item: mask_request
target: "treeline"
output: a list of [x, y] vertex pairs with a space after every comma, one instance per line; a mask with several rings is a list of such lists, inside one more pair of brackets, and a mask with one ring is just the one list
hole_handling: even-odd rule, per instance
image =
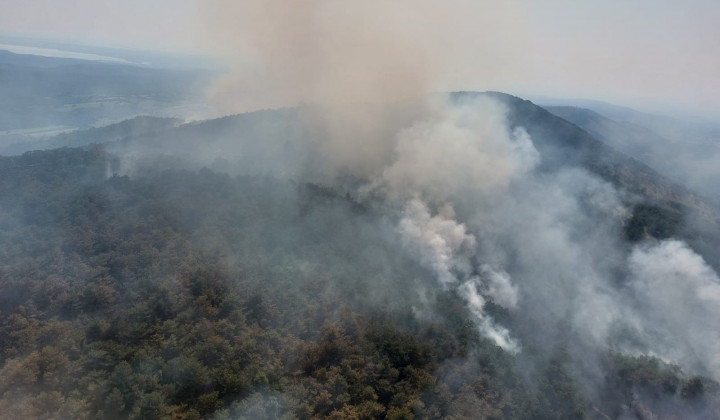
[[[117, 162], [100, 148], [34, 152], [0, 161], [0, 418], [181, 418], [392, 419], [610, 418], [653, 410], [644, 401], [662, 400], [664, 413], [708, 413], [718, 402], [717, 383], [701, 378], [687, 378], [677, 369], [653, 359], [607, 354], [607, 380], [600, 388], [603, 402], [599, 407], [574, 371], [561, 342], [550, 355], [529, 347], [519, 356], [512, 356], [480, 336], [459, 299], [450, 292], [431, 294], [423, 307], [407, 291], [433, 282], [430, 274], [402, 252], [380, 207], [359, 203], [332, 188], [261, 177], [233, 176], [207, 171], [147, 171], [132, 177], [111, 175]], [[488, 307], [496, 320], [513, 322], [499, 307]]]

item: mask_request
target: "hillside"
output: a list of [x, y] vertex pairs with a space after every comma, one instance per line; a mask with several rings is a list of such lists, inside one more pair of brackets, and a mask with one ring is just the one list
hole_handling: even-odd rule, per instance
[[647, 232], [655, 231], [657, 239], [677, 235], [689, 241], [716, 269], [720, 268], [720, 256], [711, 244], [720, 242], [720, 213], [716, 204], [693, 191], [665, 177], [645, 163], [612, 148], [611, 143], [606, 144], [570, 121], [557, 117], [541, 107], [511, 96], [499, 94], [500, 98], [510, 104], [510, 124], [525, 126], [543, 157], [544, 164], [551, 168], [566, 165], [580, 165], [624, 190], [637, 195], [654, 208], [652, 219], [640, 221], [641, 227], [634, 224], [637, 218], [630, 218], [630, 230]]
[[0, 155], [17, 155], [28, 151], [54, 149], [64, 147], [79, 147], [116, 141], [128, 138], [157, 133], [182, 124], [182, 120], [174, 118], [164, 118], [140, 116], [102, 127], [79, 130], [61, 134], [40, 140], [25, 139], [21, 142], [0, 146]]
[[649, 129], [626, 121], [616, 121], [591, 110], [566, 106], [559, 106], [549, 107], [544, 107], [552, 113], [580, 127], [599, 140], [618, 150], [643, 162], [657, 163], [659, 158], [652, 153], [659, 153], [658, 146], [665, 144], [670, 140], [663, 138]]
[[594, 111], [575, 107], [545, 107], [551, 112], [577, 125], [605, 143], [618, 150], [637, 158], [656, 169], [664, 175], [710, 198], [717, 203], [720, 199], [720, 195], [715, 182], [718, 175], [716, 161], [719, 151], [720, 128], [715, 124], [704, 121], [689, 122], [661, 116], [644, 114], [636, 111], [619, 112], [607, 107], [599, 108], [614, 117], [610, 118]]
[[[713, 265], [717, 239], [708, 230], [694, 230], [700, 222], [715, 223], [716, 209], [690, 191], [668, 181], [642, 163], [616, 151], [573, 124], [525, 100], [500, 93], [461, 93], [450, 95], [448, 105], [395, 135], [396, 145], [378, 171], [363, 178], [358, 172], [322, 177], [333, 155], [304, 117], [305, 108], [269, 110], [177, 126], [166, 120], [136, 120], [106, 129], [67, 134], [66, 141], [107, 140], [83, 147], [29, 152], [0, 158], [0, 351], [0, 412], [24, 418], [454, 419], [647, 418], [681, 416], [717, 418], [720, 394], [715, 367], [714, 301], [698, 297], [697, 290], [713, 290], [716, 276], [694, 249]], [[159, 128], [126, 137], [128, 123]], [[497, 182], [482, 183], [499, 173], [508, 174]]]
[[[535, 146], [542, 157], [542, 167], [551, 172], [566, 167], [583, 167], [630, 194], [636, 195], [640, 202], [652, 206], [654, 216], [647, 220], [630, 219], [630, 230], [644, 232], [660, 240], [677, 234], [690, 242], [716, 268], [720, 268], [720, 256], [710, 244], [720, 241], [720, 212], [715, 203], [662, 175], [638, 158], [634, 158], [623, 147], [618, 149], [575, 124], [553, 114], [529, 101], [498, 92], [481, 93], [460, 92], [452, 95], [460, 102], [463, 98], [488, 97], [499, 101], [509, 108], [508, 121], [512, 127], [524, 127], [532, 138]], [[178, 158], [189, 168], [199, 169], [204, 166], [232, 173], [262, 173], [285, 177], [307, 176], [312, 179], [312, 160], [317, 154], [316, 147], [306, 127], [302, 124], [300, 111], [293, 109], [262, 111], [189, 124], [153, 134], [133, 136], [105, 147], [126, 156], [136, 156], [141, 160], [151, 156], [163, 155], [168, 148], [174, 150], [176, 166]], [[637, 239], [644, 235], [630, 234]]]
[[[614, 355], [604, 362], [607, 377], [601, 407], [588, 406], [564, 347], [553, 350], [548, 361], [541, 345], [528, 343], [523, 357], [517, 360], [476, 333], [457, 295], [439, 296], [430, 305], [439, 317], [432, 320], [416, 319], [405, 291], [416, 286], [415, 279], [428, 279], [428, 272], [397, 251], [399, 246], [382, 233], [392, 227], [376, 223], [377, 215], [332, 190], [262, 178], [234, 177], [212, 172], [163, 171], [136, 177], [104, 177], [108, 157], [98, 152], [63, 149], [0, 159], [3, 234], [0, 301], [2, 354], [0, 408], [24, 417], [121, 418], [157, 418], [172, 413], [175, 418], [197, 418], [219, 412], [218, 418], [234, 418], [236, 412], [252, 418], [477, 418], [479, 406], [485, 418], [570, 418], [583, 413], [621, 413], [634, 388], [661, 395], [671, 389], [679, 395], [665, 412], [682, 412], [697, 401], [715, 405], [715, 384], [701, 378], [689, 378], [656, 360]], [[542, 367], [542, 383], [535, 387], [524, 382], [525, 362]], [[492, 312], [502, 319], [503, 311], [497, 306]]]

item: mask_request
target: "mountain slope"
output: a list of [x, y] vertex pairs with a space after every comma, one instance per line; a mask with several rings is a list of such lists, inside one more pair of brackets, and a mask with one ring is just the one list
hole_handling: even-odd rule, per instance
[[662, 150], [657, 150], [670, 141], [647, 128], [625, 121], [617, 121], [606, 117], [592, 110], [565, 106], [557, 106], [555, 107], [544, 107], [550, 112], [580, 127], [601, 141], [622, 152], [652, 165], [656, 164], [659, 158], [656, 154]]
[[[583, 168], [661, 208], [676, 220], [688, 216], [701, 219], [702, 226], [717, 226], [720, 215], [715, 205], [693, 191], [666, 178], [645, 163], [642, 157], [647, 157], [651, 146], [648, 142], [638, 144], [637, 137], [647, 139], [652, 132], [629, 123], [618, 123], [591, 111], [562, 108], [550, 109], [569, 117], [564, 119], [529, 101], [499, 92], [458, 92], [451, 95], [457, 102], [475, 97], [488, 96], [504, 104], [508, 110], [508, 123], [513, 127], [522, 127], [527, 130], [542, 157], [542, 167], [546, 170], [575, 166]], [[316, 144], [302, 119], [301, 111], [297, 109], [260, 111], [176, 126], [176, 122], [169, 120], [136, 119], [102, 129], [95, 129], [85, 132], [64, 134], [42, 143], [43, 147], [80, 145], [92, 142], [105, 143], [109, 150], [142, 158], [160, 155], [171, 148], [176, 155], [186, 157], [186, 163], [199, 167], [206, 166], [230, 171], [299, 174], [315, 155]], [[146, 121], [154, 122], [147, 129], [133, 126], [139, 124], [145, 126]], [[619, 131], [624, 137], [612, 136]], [[633, 150], [638, 150], [638, 156], [633, 157]]]
[[720, 173], [717, 163], [720, 158], [720, 131], [717, 126], [707, 122], [686, 122], [667, 117], [649, 115], [636, 112], [611, 112], [612, 118], [588, 109], [567, 107], [546, 107], [549, 111], [577, 125], [618, 150], [638, 158], [670, 178], [690, 187], [712, 199], [716, 202], [720, 201], [720, 194], [715, 181]]
[[27, 140], [22, 142], [10, 144], [0, 148], [0, 155], [15, 155], [34, 150], [56, 149], [62, 147], [81, 147], [93, 144], [98, 144], [116, 141], [126, 138], [136, 137], [160, 132], [180, 125], [182, 120], [174, 118], [165, 118], [140, 116], [117, 123], [101, 127], [75, 131], [61, 134], [43, 140]]
[[[675, 234], [687, 240], [716, 269], [720, 268], [720, 255], [713, 244], [720, 243], [720, 212], [715, 204], [693, 191], [668, 179], [646, 164], [615, 150], [576, 125], [551, 113], [543, 108], [522, 99], [498, 93], [491, 94], [508, 104], [510, 111], [510, 121], [512, 125], [525, 127], [543, 156], [543, 164], [549, 167], [557, 167], [570, 164], [583, 167], [625, 190], [638, 195], [641, 202], [652, 206], [652, 218], [639, 217], [629, 219], [633, 231], [645, 231], [666, 232], [665, 236], [658, 234], [658, 239]], [[644, 207], [639, 207], [641, 215], [647, 213]], [[631, 224], [639, 221], [640, 227]]]
[[[615, 149], [576, 125], [526, 100], [498, 92], [458, 92], [451, 95], [456, 101], [485, 96], [492, 98], [507, 106], [510, 127], [524, 127], [542, 157], [541, 170], [550, 172], [567, 167], [582, 167], [637, 198], [629, 200], [638, 206], [638, 217], [629, 219], [630, 238], [641, 239], [647, 236], [661, 239], [675, 234], [686, 239], [716, 268], [720, 268], [720, 256], [711, 244], [720, 242], [720, 213], [715, 205], [693, 191], [666, 178], [646, 164]], [[299, 109], [261, 111], [188, 124], [157, 133], [133, 137], [107, 145], [108, 149], [140, 161], [163, 154], [171, 148], [176, 153], [171, 165], [178, 165], [178, 157], [195, 170], [205, 166], [233, 173], [265, 173], [284, 177], [303, 176], [318, 156], [317, 145], [304, 123]]]
[[[634, 415], [717, 418], [720, 395], [714, 368], [716, 326], [706, 298], [696, 292], [713, 289], [716, 276], [689, 247], [671, 237], [717, 249], [717, 240], [701, 230], [694, 238], [687, 223], [703, 204], [688, 198], [689, 191], [665, 180], [645, 165], [614, 150], [576, 126], [525, 100], [500, 93], [455, 93], [454, 101], [493, 97], [472, 107], [449, 107], [453, 118], [416, 125], [393, 152], [391, 166], [380, 167], [380, 178], [404, 158], [419, 156], [420, 176], [443, 177], [460, 166], [462, 174], [441, 185], [452, 189], [456, 180], [467, 185], [434, 201], [404, 196], [406, 185], [389, 192], [372, 186], [379, 180], [348, 177], [310, 179], [326, 157], [317, 133], [306, 126], [302, 108], [262, 111], [152, 131], [94, 146], [37, 151], [0, 159], [0, 345], [0, 411], [24, 418], [133, 418], [472, 419], [630, 418]], [[464, 174], [485, 165], [483, 176], [505, 168], [492, 160], [510, 159], [517, 145], [543, 159], [511, 174], [506, 183], [486, 185]], [[481, 163], [474, 148], [497, 146], [492, 139], [510, 144]], [[530, 134], [508, 135], [507, 124]], [[488, 113], [490, 125], [473, 125], [479, 118]], [[497, 339], [505, 331], [517, 348]], [[434, 160], [437, 153], [452, 159]]]

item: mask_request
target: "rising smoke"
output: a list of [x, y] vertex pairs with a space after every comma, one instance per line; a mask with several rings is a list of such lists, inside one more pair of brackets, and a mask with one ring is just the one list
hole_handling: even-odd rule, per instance
[[[209, 50], [216, 52], [235, 65], [208, 93], [221, 112], [232, 113], [310, 103], [314, 107], [303, 116], [317, 138], [322, 138], [321, 153], [327, 172], [371, 176], [383, 167], [392, 151], [390, 140], [399, 128], [407, 126], [424, 113], [424, 101], [415, 100], [430, 92], [472, 87], [476, 89], [487, 88], [495, 75], [511, 73], [513, 66], [504, 60], [496, 40], [502, 36], [504, 47], [521, 49], [524, 32], [520, 28], [515, 2], [501, 2], [455, 0], [441, 3], [430, 1], [408, 1], [386, 2], [374, 0], [360, 2], [257, 0], [241, 1], [214, 0], [202, 3], [203, 31]], [[459, 81], [464, 75], [470, 75], [461, 85]]]
[[[720, 361], [717, 356], [720, 287], [717, 275], [686, 245], [677, 240], [631, 247], [622, 240], [622, 227], [628, 216], [628, 207], [615, 187], [579, 168], [537, 169], [542, 158], [524, 129], [510, 130], [504, 106], [485, 97], [461, 101], [427, 93], [454, 86], [456, 72], [477, 71], [477, 80], [492, 80], [494, 72], [507, 70], [492, 44], [498, 25], [510, 24], [512, 2], [483, 7], [486, 2], [453, 1], [451, 5], [427, 1], [413, 2], [252, 1], [232, 2], [213, 0], [204, 16], [212, 46], [231, 60], [235, 67], [208, 92], [218, 109], [228, 113], [304, 104], [298, 112], [311, 138], [312, 157], [300, 152], [291, 166], [331, 184], [348, 175], [363, 181], [352, 193], [361, 199], [383, 196], [397, 221], [396, 231], [406, 252], [434, 274], [439, 291], [456, 293], [463, 299], [481, 334], [509, 352], [521, 354], [525, 340], [551, 349], [558, 326], [566, 324], [577, 341], [569, 350], [588, 379], [600, 382], [599, 353], [608, 349], [635, 354], [654, 354], [695, 372], [709, 371], [713, 378], [720, 381]], [[515, 325], [526, 326], [514, 331], [494, 320], [485, 309], [488, 300], [510, 312]], [[622, 338], [628, 330], [633, 332], [633, 341]]]
[[720, 280], [717, 275], [704, 261], [683, 242], [676, 240], [669, 240], [658, 243], [635, 248], [628, 259], [633, 276], [631, 285], [638, 304], [638, 314], [649, 334], [655, 334], [664, 339], [645, 350], [670, 360], [679, 362], [686, 366], [691, 366], [698, 372], [708, 372], [715, 380], [720, 379], [720, 355], [717, 350], [720, 337], [717, 321], [720, 317]]

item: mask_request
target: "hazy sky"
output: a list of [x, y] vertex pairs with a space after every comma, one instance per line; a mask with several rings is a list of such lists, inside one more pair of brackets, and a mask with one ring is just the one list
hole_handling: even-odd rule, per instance
[[[438, 88], [491, 89], [570, 97], [603, 99], [633, 105], [674, 105], [682, 109], [720, 117], [720, 2], [709, 0], [467, 0], [468, 8], [462, 8], [463, 1], [452, 2], [443, 18], [455, 19], [460, 23], [450, 26], [439, 51], [447, 51], [447, 57], [435, 55], [435, 59], [452, 61], [451, 71]], [[0, 0], [0, 33], [7, 35], [30, 35], [91, 44], [171, 51], [208, 52], [211, 45], [218, 42], [217, 34], [207, 36], [213, 25], [206, 15], [207, 1], [194, 0]]]

